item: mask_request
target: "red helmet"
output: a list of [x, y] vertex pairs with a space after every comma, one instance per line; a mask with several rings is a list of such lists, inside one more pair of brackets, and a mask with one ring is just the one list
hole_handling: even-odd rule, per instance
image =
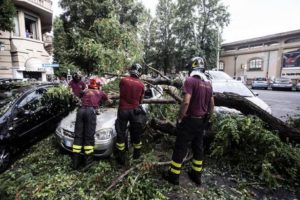
[[99, 89], [99, 85], [97, 83], [95, 79], [90, 79], [88, 87], [91, 89]]
[[98, 89], [104, 84], [105, 80], [106, 79], [96, 76], [91, 76], [89, 80], [90, 80], [89, 83], [90, 81], [90, 85], [95, 84], [97, 85]]

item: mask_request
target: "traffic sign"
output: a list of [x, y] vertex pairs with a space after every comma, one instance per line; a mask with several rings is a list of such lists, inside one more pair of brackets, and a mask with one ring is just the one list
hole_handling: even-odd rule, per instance
[[42, 64], [43, 67], [59, 67], [59, 64]]

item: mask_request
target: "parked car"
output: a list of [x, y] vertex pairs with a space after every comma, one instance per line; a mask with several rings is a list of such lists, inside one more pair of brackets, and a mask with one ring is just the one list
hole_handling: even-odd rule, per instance
[[[246, 86], [241, 82], [236, 80], [233, 80], [229, 75], [224, 72], [220, 71], [212, 71], [210, 70], [205, 72], [206, 75], [211, 82], [212, 82], [213, 92], [219, 92], [221, 93], [226, 92], [230, 92], [238, 94], [244, 97], [258, 106], [269, 113], [271, 113], [271, 108], [261, 99], [255, 94]], [[231, 109], [224, 107], [216, 107], [216, 111], [219, 112], [240, 112], [233, 109]]]
[[[117, 117], [117, 108], [101, 108], [100, 113], [97, 117], [97, 121], [95, 139], [94, 156], [99, 157], [108, 157], [112, 154], [113, 150], [113, 146], [115, 142], [116, 138], [115, 121]], [[64, 149], [70, 152], [72, 151], [72, 147], [74, 139], [74, 131], [75, 127], [76, 115], [77, 111], [73, 111], [66, 117], [61, 121], [57, 128], [55, 133], [57, 140], [58, 144]], [[155, 87], [150, 87], [152, 95], [146, 95], [151, 99], [156, 99], [161, 97], [163, 92], [162, 88], [159, 86]], [[148, 104], [142, 104], [143, 108], [148, 111]]]
[[222, 71], [208, 70], [206, 71], [205, 72], [206, 77], [210, 80], [235, 80], [229, 76], [229, 75]]
[[262, 88], [263, 89], [268, 89], [269, 85], [268, 80], [266, 78], [262, 77], [257, 77], [259, 78], [255, 78], [252, 83], [251, 88], [254, 89]]
[[273, 82], [271, 86], [272, 90], [280, 89], [283, 90], [292, 90], [293, 86], [291, 79], [290, 79], [286, 77], [282, 77], [280, 78], [276, 78]]
[[299, 91], [300, 91], [300, 82], [296, 84], [296, 90]]
[[54, 104], [47, 104], [47, 102], [42, 100], [42, 98], [49, 88], [57, 86], [57, 84], [44, 84], [42, 85], [29, 85], [16, 88], [7, 88], [7, 86], [1, 85], [0, 90], [0, 173], [8, 168], [15, 154], [20, 151], [23, 147], [28, 145], [37, 139], [43, 137], [45, 126], [47, 130], [55, 130], [56, 125], [61, 120], [62, 110], [54, 110]]

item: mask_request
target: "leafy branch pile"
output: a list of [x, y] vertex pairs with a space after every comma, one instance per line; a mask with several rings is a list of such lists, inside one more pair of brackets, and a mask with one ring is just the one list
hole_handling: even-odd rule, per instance
[[74, 109], [75, 109], [76, 106], [79, 105], [79, 99], [75, 97], [72, 93], [67, 87], [63, 86], [58, 86], [60, 87], [51, 87], [43, 97], [42, 101], [47, 102], [45, 105], [49, 105], [53, 104], [55, 108], [55, 109], [52, 110], [57, 110], [65, 112], [67, 115], [68, 113], [68, 112]]
[[296, 115], [292, 117], [291, 116], [288, 120], [289, 125], [295, 128], [296, 128], [300, 129], [300, 114]]
[[[169, 141], [170, 137], [156, 138], [151, 138], [148, 131], [143, 139], [143, 155], [139, 160], [134, 161], [129, 157], [129, 165], [122, 168], [116, 163], [114, 158], [97, 160], [88, 170], [82, 171], [73, 171], [70, 167], [70, 155], [61, 153], [59, 149], [54, 136], [49, 137], [35, 145], [23, 153], [22, 158], [13, 164], [11, 168], [4, 173], [0, 175], [0, 199], [56, 199], [84, 199], [88, 200], [99, 199], [170, 199], [179, 197], [183, 199], [218, 199], [222, 198], [235, 199], [245, 198], [246, 199], [252, 199], [252, 193], [250, 189], [244, 186], [240, 188], [237, 186], [231, 188], [226, 185], [218, 185], [216, 179], [225, 176], [221, 173], [219, 168], [214, 168], [214, 165], [208, 162], [204, 169], [205, 179], [203, 188], [197, 188], [189, 181], [185, 184], [179, 187], [174, 187], [162, 180], [160, 167], [155, 167], [150, 163], [161, 161], [167, 161], [171, 155], [171, 145]], [[125, 177], [111, 188], [112, 183], [132, 167], [133, 169]], [[186, 170], [184, 165], [183, 176]], [[224, 180], [228, 179], [224, 177]]]
[[299, 186], [300, 181], [300, 148], [296, 144], [296, 146], [282, 142], [276, 133], [271, 132], [267, 130], [264, 123], [259, 119], [257, 117], [251, 116], [246, 117], [238, 115], [225, 115], [213, 119], [213, 131], [215, 134], [215, 138], [211, 146], [211, 156], [217, 160], [223, 165], [226, 163], [229, 164], [242, 172], [250, 171], [259, 176], [259, 178], [270, 186], [274, 186], [280, 183], [285, 183], [294, 184], [294, 186]]
[[[69, 165], [71, 161], [70, 156], [66, 154], [61, 154], [57, 146], [54, 136], [52, 136], [35, 145], [25, 153], [24, 158], [16, 162], [11, 169], [0, 175], [0, 199], [89, 199], [155, 199], [166, 199], [162, 193], [166, 189], [159, 184], [160, 181], [154, 171], [142, 164], [139, 169], [135, 170], [123, 179], [122, 184], [118, 184], [109, 191], [105, 192], [113, 180], [117, 177], [123, 174], [125, 170], [115, 163], [114, 159], [100, 160], [96, 161], [94, 165], [86, 171], [72, 171]], [[43, 150], [39, 147], [47, 147], [47, 153]], [[151, 157], [148, 153], [147, 158]], [[133, 165], [137, 163], [130, 163]]]
[[[261, 120], [254, 116], [228, 115], [215, 115], [212, 119], [212, 129], [210, 133], [209, 138], [213, 137], [212, 143], [210, 144], [209, 151], [210, 156], [213, 160], [217, 160], [223, 167], [225, 163], [229, 168], [234, 169], [239, 173], [244, 174], [253, 175], [264, 183], [270, 186], [278, 186], [281, 184], [287, 183], [295, 187], [299, 187], [300, 169], [300, 146], [287, 143], [281, 141], [277, 134], [268, 130], [266, 124]], [[178, 108], [176, 105], [160, 105], [158, 106], [151, 106], [151, 113], [152, 117], [166, 119], [171, 121], [175, 121]], [[297, 128], [299, 124], [299, 119], [297, 116], [290, 119], [290, 124]]]

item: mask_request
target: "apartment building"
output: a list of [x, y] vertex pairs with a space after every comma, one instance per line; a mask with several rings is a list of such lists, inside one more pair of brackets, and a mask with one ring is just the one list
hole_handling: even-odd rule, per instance
[[295, 82], [300, 82], [300, 29], [292, 31], [269, 35], [261, 37], [221, 44], [220, 68], [231, 76], [234, 77], [241, 77], [251, 83], [251, 80], [257, 77], [265, 77], [269, 79], [273, 79], [277, 77], [288, 77]]
[[53, 68], [45, 67], [45, 64], [49, 64], [50, 56], [52, 49], [52, 38], [49, 34], [52, 27], [52, 0], [12, 0], [15, 4], [17, 12], [16, 16], [14, 18], [15, 27], [13, 32], [0, 32], [0, 78], [15, 78], [24, 79], [22, 78], [34, 79], [42, 81], [46, 81], [48, 76], [53, 76]]

